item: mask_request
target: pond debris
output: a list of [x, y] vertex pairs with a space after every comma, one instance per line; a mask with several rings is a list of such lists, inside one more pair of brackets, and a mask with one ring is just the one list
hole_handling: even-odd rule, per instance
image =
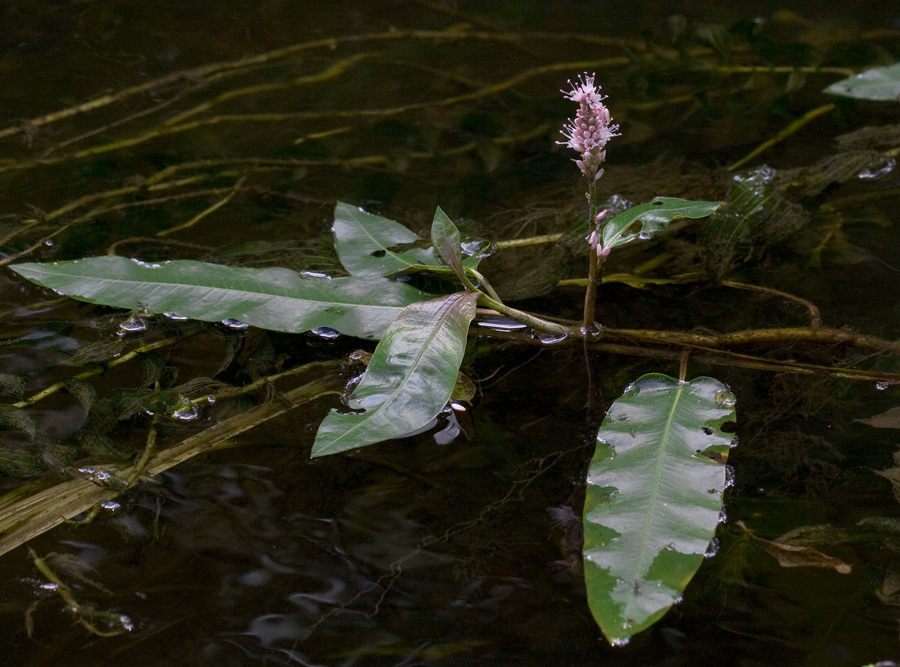
[[[61, 580], [53, 570], [45, 559], [39, 557], [33, 549], [29, 548], [29, 554], [38, 570], [53, 586], [52, 590], [60, 596], [65, 604], [65, 608], [83, 628], [92, 634], [104, 638], [114, 637], [131, 631], [135, 628], [129, 616], [113, 612], [96, 610], [94, 607], [80, 603], [75, 597], [70, 587]], [[29, 637], [33, 636], [33, 614], [39, 601], [30, 606], [26, 611], [25, 618], [26, 629]], [[96, 621], [101, 621], [111, 629], [103, 630], [97, 627]], [[100, 588], [107, 593], [111, 593], [101, 586]]]
[[743, 521], [737, 521], [737, 525], [742, 529], [770, 555], [774, 557], [782, 567], [788, 568], [797, 567], [809, 567], [830, 569], [842, 574], [851, 574], [852, 566], [837, 558], [824, 554], [813, 547], [805, 546], [798, 546], [771, 541], [759, 537], [747, 528]]

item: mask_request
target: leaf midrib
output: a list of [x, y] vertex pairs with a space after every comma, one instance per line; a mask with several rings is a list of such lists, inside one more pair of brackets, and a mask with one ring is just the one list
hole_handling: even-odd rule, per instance
[[662, 445], [659, 452], [654, 473], [654, 479], [647, 518], [641, 543], [641, 547], [634, 571], [634, 580], [638, 580], [642, 570], [651, 532], [653, 517], [655, 510], [664, 459], [668, 443], [669, 435], [679, 401], [687, 383], [679, 382], [677, 390], [663, 430]]
[[416, 370], [422, 357], [429, 348], [431, 342], [440, 330], [453, 311], [455, 307], [465, 294], [449, 295], [456, 298], [449, 302], [445, 312], [439, 317], [431, 331], [425, 339], [413, 363], [408, 366], [408, 372], [404, 374], [402, 381], [398, 383], [395, 389], [384, 402], [371, 410], [365, 412], [362, 419], [356, 424], [344, 432], [331, 442], [331, 447], [342, 441], [348, 435], [365, 426], [372, 415], [382, 410], [393, 402], [406, 384], [409, 378]]
[[[192, 289], [201, 289], [231, 293], [249, 294], [316, 304], [336, 304], [386, 310], [402, 310], [406, 305], [387, 306], [366, 302], [342, 301], [334, 299], [324, 300], [317, 300], [309, 298], [275, 293], [206, 285], [177, 282], [156, 282], [148, 280], [133, 280], [118, 278], [100, 277], [66, 273], [61, 271], [43, 271], [39, 269], [31, 271], [43, 276], [86, 279], [91, 279], [99, 282], [114, 283], [129, 285], [144, 284], [158, 286], [170, 286], [175, 288]], [[52, 289], [56, 289], [48, 285], [43, 285]]]

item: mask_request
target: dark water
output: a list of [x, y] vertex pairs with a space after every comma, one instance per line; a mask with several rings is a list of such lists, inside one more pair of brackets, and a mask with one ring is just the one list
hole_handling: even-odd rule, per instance
[[[36, 554], [70, 553], [91, 567], [82, 578], [61, 574], [81, 604], [128, 618], [131, 631], [109, 639], [89, 635], [46, 584], [23, 545], [0, 558], [4, 659], [11, 664], [248, 665], [584, 665], [860, 665], [898, 658], [900, 544], [888, 520], [900, 518], [890, 481], [874, 472], [892, 467], [897, 432], [854, 422], [892, 408], [900, 393], [873, 383], [691, 363], [689, 375], [714, 374], [738, 395], [739, 437], [716, 555], [707, 559], [680, 602], [660, 623], [617, 650], [607, 645], [589, 613], [577, 560], [578, 531], [557, 518], [580, 511], [598, 414], [584, 416], [589, 379], [580, 347], [551, 350], [479, 339], [465, 367], [479, 387], [472, 437], [439, 446], [431, 433], [323, 459], [308, 458], [316, 427], [336, 399], [326, 396], [234, 438], [233, 447], [189, 460], [128, 492], [86, 525], [63, 525], [29, 542]], [[735, 11], [714, 3], [488, 2], [139, 3], [6, 3], [0, 11], [0, 121], [24, 131], [0, 138], [0, 226], [6, 255], [47, 261], [116, 252], [150, 261], [195, 258], [247, 265], [331, 270], [327, 238], [335, 199], [349, 201], [422, 230], [439, 204], [472, 236], [500, 239], [558, 231], [584, 197], [570, 155], [553, 143], [571, 107], [556, 91], [581, 70], [596, 71], [623, 135], [611, 142], [603, 191], [639, 202], [658, 194], [711, 199], [726, 198], [733, 163], [811, 109], [834, 100], [818, 92], [841, 75], [726, 73], [724, 66], [765, 64], [860, 67], [900, 60], [900, 12], [888, 3], [794, 7], [762, 2]], [[695, 226], [626, 253], [609, 270], [622, 273], [661, 257], [660, 277], [695, 270], [797, 294], [816, 303], [826, 325], [895, 340], [900, 323], [897, 170], [875, 179], [848, 178], [791, 201], [810, 215], [801, 229], [748, 240], [729, 262]], [[183, 332], [194, 336], [89, 379], [99, 400], [151, 385], [175, 386], [202, 376], [238, 385], [310, 361], [333, 359], [370, 344], [149, 319], [148, 330], [118, 336], [124, 312], [53, 298], [4, 269], [2, 373], [24, 377], [26, 397], [84, 369], [60, 364], [75, 347], [125, 340], [125, 350]], [[643, 289], [609, 283], [600, 292], [599, 318], [610, 327], [724, 331], [805, 325], [804, 308], [768, 295], [727, 289], [708, 280]], [[835, 152], [836, 135], [897, 122], [896, 104], [842, 103], [745, 166], [811, 167]], [[32, 469], [0, 477], [8, 491], [67, 457], [101, 459], [80, 435], [92, 424], [73, 393], [57, 393], [27, 410], [43, 438]], [[847, 576], [827, 569], [785, 568], [745, 538], [738, 520], [769, 540], [803, 526], [831, 526], [818, 547], [854, 566]], [[897, 372], [897, 360], [860, 349], [779, 343], [739, 351], [764, 357]], [[678, 373], [677, 361], [598, 353], [591, 374], [603, 407], [645, 372]], [[529, 270], [563, 266], [563, 278], [579, 277], [580, 266], [540, 253], [492, 257], [500, 289], [538, 294]], [[161, 422], [159, 446], [171, 444], [262, 401], [263, 393], [206, 407], [192, 423]], [[141, 450], [151, 421], [140, 413], [106, 421], [104, 436], [123, 455]], [[523, 302], [528, 309], [577, 318], [581, 290], [564, 288]], [[185, 74], [69, 117], [28, 121], [179, 72]], [[12, 426], [3, 432], [5, 447], [35, 447]], [[174, 165], [181, 170], [155, 189], [155, 175]], [[188, 230], [157, 235], [196, 218]], [[271, 51], [308, 42], [288, 54]], [[399, 107], [390, 113], [350, 113]]]

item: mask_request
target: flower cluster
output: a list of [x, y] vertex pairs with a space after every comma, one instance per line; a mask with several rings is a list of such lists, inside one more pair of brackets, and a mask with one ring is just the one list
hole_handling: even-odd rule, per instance
[[611, 124], [612, 119], [608, 110], [601, 101], [606, 98], [599, 93], [600, 86], [594, 84], [595, 75], [588, 76], [585, 71], [577, 85], [569, 81], [572, 88], [571, 92], [561, 91], [568, 99], [580, 103], [575, 119], [565, 126], [561, 132], [567, 139], [564, 143], [581, 154], [581, 158], [574, 160], [584, 175], [593, 182], [604, 173], [600, 166], [605, 159], [605, 146], [612, 137], [620, 136], [618, 124]]

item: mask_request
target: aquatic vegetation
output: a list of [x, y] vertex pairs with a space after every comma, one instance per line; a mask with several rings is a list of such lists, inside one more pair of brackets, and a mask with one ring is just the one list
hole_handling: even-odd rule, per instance
[[[332, 210], [331, 235], [284, 243], [256, 241], [215, 248], [184, 243], [196, 259], [179, 259], [171, 236], [202, 226], [245, 197], [297, 202], [301, 195], [267, 177], [278, 170], [300, 181], [309, 168], [357, 171], [373, 166], [402, 173], [411, 163], [477, 156], [488, 170], [502, 163], [509, 147], [545, 139], [555, 128], [508, 127], [512, 134], [472, 132], [471, 143], [443, 144], [413, 124], [396, 121], [389, 136], [405, 138], [383, 154], [363, 155], [352, 145], [344, 157], [322, 158], [320, 141], [340, 140], [347, 127], [310, 132], [276, 157], [207, 158], [165, 166], [140, 182], [83, 196], [3, 231], [12, 250], [2, 261], [24, 278], [81, 301], [132, 310], [114, 315], [112, 339], [89, 345], [61, 334], [50, 337], [72, 364], [92, 364], [87, 370], [28, 395], [23, 377], [0, 377], [11, 402], [0, 410], [2, 426], [28, 446], [1, 450], [0, 470], [26, 478], [50, 471], [59, 477], [0, 500], [4, 552], [71, 517], [92, 517], [149, 475], [226, 444], [229, 437], [323, 396], [342, 403], [321, 419], [310, 456], [330, 456], [422, 433], [445, 445], [468, 434], [478, 390], [467, 376], [474, 355], [490, 355], [493, 342], [583, 354], [589, 382], [585, 393], [595, 455], [584, 480], [584, 576], [590, 609], [609, 642], [619, 646], [666, 615], [715, 546], [714, 535], [725, 518], [723, 500], [741, 390], [710, 377], [688, 378], [688, 368], [733, 367], [863, 381], [885, 389], [900, 381], [895, 367], [823, 356], [805, 363], [799, 355], [769, 355], [766, 349], [803, 342], [813, 349], [858, 349], [862, 354], [899, 355], [898, 342], [824, 326], [818, 307], [806, 299], [729, 273], [781, 244], [799, 243], [813, 259], [862, 256], [850, 242], [840, 210], [811, 210], [810, 198], [851, 179], [878, 180], [894, 172], [900, 135], [892, 128], [840, 138], [838, 152], [804, 169], [730, 166], [730, 190], [711, 186], [694, 200], [648, 193], [636, 206], [619, 195], [603, 196], [607, 143], [622, 135], [593, 76], [585, 72], [563, 97], [579, 106], [557, 143], [575, 151], [587, 194], [528, 217], [509, 238], [436, 209], [429, 234], [374, 213], [384, 208], [364, 195], [347, 195], [358, 204], [310, 197], [313, 208]], [[611, 303], [597, 301], [601, 286], [619, 284], [649, 291], [682, 285], [748, 292], [802, 309], [809, 326], [750, 328], [723, 334], [712, 330], [619, 329], [608, 325]], [[339, 112], [309, 109], [261, 115], [209, 115], [210, 110], [254, 94], [250, 87], [225, 92], [140, 132], [71, 153], [63, 143], [38, 160], [5, 160], [0, 167], [7, 173], [68, 164], [208, 127], [311, 118], [344, 119]], [[53, 259], [74, 229], [130, 211], [180, 205], [198, 199], [199, 207], [178, 209], [184, 222], [159, 228], [155, 237], [122, 238], [110, 243], [107, 256], [65, 261], [14, 263], [27, 256]], [[177, 381], [161, 354], [198, 331], [198, 320], [229, 345], [216, 374]], [[30, 407], [63, 391], [75, 398], [88, 418], [76, 450], [50, 441], [32, 417]], [[607, 381], [618, 395], [598, 425], [597, 354], [650, 357], [653, 364], [680, 365], [678, 377], [622, 371]], [[694, 60], [694, 75], [791, 77], [791, 87], [811, 75], [854, 74], [846, 68], [742, 66]], [[870, 70], [825, 90], [859, 99], [894, 99], [898, 87], [896, 66]], [[157, 434], [203, 424], [210, 407], [255, 394], [266, 398], [175, 446], [158, 448]], [[330, 358], [327, 362], [296, 359], [262, 345], [250, 355], [243, 346], [255, 328], [290, 334]], [[515, 301], [557, 289], [585, 289], [580, 317], [538, 312]], [[139, 359], [144, 375], [140, 388], [100, 396], [86, 380]], [[691, 262], [666, 251], [641, 264], [613, 263], [640, 247], [684, 238], [690, 235]], [[289, 87], [334, 80], [366, 61], [368, 54], [341, 55], [322, 71], [279, 84]], [[480, 99], [540, 73], [534, 72], [479, 88], [432, 104], [439, 109]], [[459, 30], [457, 34], [368, 35], [355, 40], [434, 39], [500, 40], [502, 35]], [[139, 424], [147, 433], [143, 449], [131, 452], [111, 436], [121, 423]], [[836, 107], [815, 109], [745, 158], [750, 160]], [[751, 536], [787, 568], [805, 564], [791, 549]], [[493, 261], [521, 247], [535, 250], [532, 258], [504, 271]], [[321, 377], [292, 392], [277, 393], [275, 382], [308, 374]], [[338, 358], [351, 337], [378, 346]], [[402, 115], [408, 108], [367, 109], [371, 117]], [[232, 70], [213, 67], [195, 73], [198, 80]], [[843, 573], [821, 553], [808, 560]], [[376, 146], [382, 125], [362, 134]], [[676, 57], [661, 51], [640, 64], [652, 69], [655, 57]], [[554, 215], [564, 222], [553, 229], [540, 228]], [[85, 452], [102, 459], [102, 464], [80, 462]], [[708, 58], [707, 53], [681, 51], [686, 58]], [[56, 122], [47, 116], [32, 123], [35, 128]], [[615, 117], [646, 113], [635, 106]], [[163, 340], [143, 342], [155, 332], [165, 332]], [[73, 117], [92, 111], [74, 107]]]

